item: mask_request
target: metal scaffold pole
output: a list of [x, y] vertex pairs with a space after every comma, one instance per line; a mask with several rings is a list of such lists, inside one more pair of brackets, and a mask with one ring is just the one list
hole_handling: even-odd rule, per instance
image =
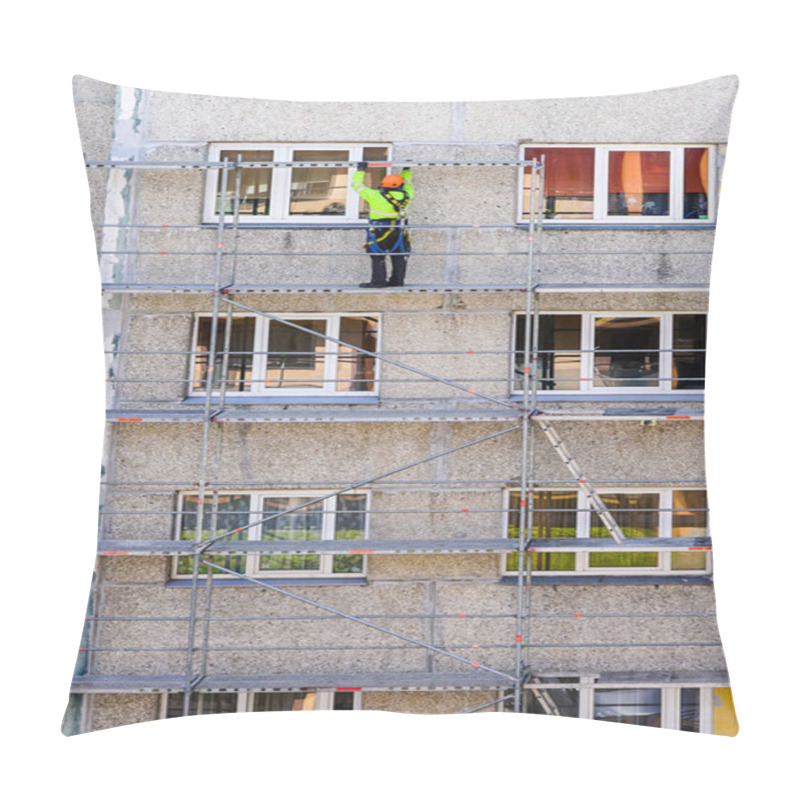
[[[222, 172], [222, 188], [220, 200], [220, 217], [217, 229], [217, 250], [215, 268], [215, 291], [213, 296], [212, 317], [208, 355], [200, 460], [197, 484], [197, 505], [195, 542], [200, 543], [203, 538], [203, 528], [205, 516], [205, 500], [207, 492], [207, 468], [210, 430], [215, 414], [212, 408], [216, 371], [218, 328], [222, 264], [222, 253], [225, 223], [224, 206], [230, 167], [226, 159]], [[182, 712], [185, 717], [190, 714], [191, 694], [194, 687], [194, 662], [200, 566], [202, 560], [198, 549], [192, 559], [192, 576], [185, 673], [185, 680]], [[207, 591], [211, 592], [212, 582], [211, 569], [207, 569]]]
[[540, 279], [537, 253], [541, 248], [541, 210], [540, 201], [543, 194], [544, 163], [533, 161], [531, 165], [531, 178], [529, 190], [529, 215], [527, 261], [526, 292], [522, 377], [523, 391], [523, 410], [521, 456], [520, 499], [517, 562], [516, 632], [514, 710], [518, 714], [521, 710], [522, 694], [525, 677], [525, 657], [524, 642], [528, 632], [526, 594], [529, 590], [530, 582], [526, 580], [527, 544], [532, 532], [533, 512], [529, 488], [532, 479], [533, 459], [533, 439], [531, 425], [531, 417], [535, 410], [538, 375], [538, 300], [537, 287]]

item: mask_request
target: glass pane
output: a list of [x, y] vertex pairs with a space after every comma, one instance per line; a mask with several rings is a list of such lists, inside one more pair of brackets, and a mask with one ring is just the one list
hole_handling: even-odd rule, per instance
[[[384, 147], [365, 147], [363, 150], [363, 160], [369, 163], [382, 162], [384, 163], [388, 161], [388, 148]], [[365, 184], [373, 188], [378, 188], [382, 179], [388, 174], [389, 170], [385, 167], [370, 167], [366, 170], [365, 177]], [[370, 208], [368, 202], [359, 196], [359, 217], [365, 219], [369, 217]]]
[[[235, 713], [237, 709], [238, 693], [206, 693], [200, 694], [195, 692], [190, 695], [189, 715], [198, 715], [198, 701], [200, 715], [224, 713]], [[184, 694], [180, 693], [167, 695], [167, 703], [166, 718], [183, 717]]]
[[708, 219], [709, 215], [708, 204], [708, 190], [709, 182], [708, 168], [709, 152], [707, 148], [685, 148], [684, 153], [683, 217], [689, 219]]
[[[573, 689], [534, 688], [525, 688], [522, 697], [522, 713], [559, 716], [574, 718], [579, 718], [579, 689]], [[574, 683], [574, 679], [547, 678], [543, 682], [548, 684], [555, 683]], [[504, 707], [508, 710], [513, 710], [513, 700], [505, 700]]]
[[[375, 387], [374, 383], [375, 371], [375, 358], [345, 345], [339, 345], [337, 364], [336, 391], [373, 391]], [[345, 317], [341, 319], [339, 338], [343, 342], [373, 353], [376, 351], [378, 326], [377, 320], [369, 317]]]
[[[232, 320], [231, 331], [227, 360], [226, 383], [226, 391], [246, 392], [252, 390], [252, 371], [255, 334], [255, 318], [238, 318]], [[198, 322], [198, 333], [194, 365], [193, 388], [196, 392], [206, 390], [207, 372], [211, 342], [212, 322], [211, 318], [201, 318]], [[225, 340], [226, 319], [218, 319], [215, 352], [214, 389], [219, 390], [222, 381]]]
[[681, 688], [680, 693], [680, 730], [692, 732], [700, 732], [700, 688]]
[[622, 387], [634, 389], [649, 387], [658, 387], [660, 327], [660, 320], [656, 318], [634, 317], [597, 318], [594, 325], [595, 342], [593, 380], [593, 387]]
[[705, 386], [704, 376], [705, 372], [705, 357], [707, 318], [707, 314], [676, 314], [673, 318], [672, 389], [703, 390]]
[[661, 689], [596, 689], [594, 693], [594, 719], [599, 720], [654, 727], [661, 727]]
[[355, 692], [338, 691], [334, 693], [333, 706], [333, 710], [355, 710]]
[[[659, 536], [659, 495], [654, 493], [644, 494], [613, 493], [599, 495], [626, 537], [633, 538], [654, 538]], [[659, 553], [650, 551], [631, 551], [627, 552], [610, 551], [589, 553], [589, 567], [633, 568], [658, 567]], [[603, 524], [596, 512], [592, 511], [590, 537], [595, 538], [611, 538], [611, 534]]]
[[[294, 215], [318, 215], [345, 216], [348, 187], [347, 182], [348, 171], [347, 167], [309, 167], [292, 167], [289, 214]], [[298, 162], [306, 161], [315, 162], [346, 162], [350, 160], [349, 150], [294, 150], [292, 160]]]
[[[337, 506], [335, 540], [364, 540], [364, 535], [366, 518], [365, 514], [366, 504], [366, 495], [342, 495], [337, 498]], [[333, 556], [333, 572], [337, 574], [346, 573], [364, 573], [364, 556], [356, 554], [341, 554]]]
[[[594, 188], [595, 148], [568, 148], [546, 147], [543, 148], [526, 148], [524, 155], [525, 160], [536, 159], [540, 161], [544, 158], [545, 175], [544, 188], [544, 219], [592, 219], [594, 211]], [[523, 215], [527, 217], [530, 212], [530, 187], [531, 169], [526, 167], [524, 176], [523, 195]]]
[[[555, 490], [557, 491], [533, 492], [533, 512], [531, 538], [547, 539], [558, 538], [576, 538], [577, 506], [577, 492]], [[575, 569], [575, 553], [551, 552], [530, 552], [529, 557], [532, 571], [569, 571]], [[509, 538], [519, 538], [520, 526], [525, 523], [520, 516], [520, 492], [511, 492], [510, 497], [510, 504], [508, 534]], [[514, 571], [518, 570], [519, 553], [509, 553], [507, 557], [507, 570]]]
[[[576, 390], [580, 388], [581, 342], [581, 315], [566, 315], [544, 314], [539, 317], [539, 357], [538, 366], [539, 390]], [[524, 360], [525, 316], [518, 316], [516, 321], [515, 390], [520, 392], [523, 388], [522, 372]]]
[[[267, 216], [270, 212], [270, 199], [273, 167], [247, 168], [241, 170], [239, 215], [247, 216]], [[240, 154], [242, 162], [274, 162], [274, 150], [223, 150], [220, 154], [220, 162], [226, 158], [233, 163], [238, 162]], [[225, 214], [233, 214], [236, 179], [234, 171], [229, 171], [227, 179]], [[220, 170], [217, 186], [215, 212], [219, 212], [219, 203], [224, 171]]]
[[609, 178], [608, 215], [651, 216], [668, 216], [670, 212], [669, 188], [670, 184], [670, 153], [666, 151], [614, 151], [609, 154]]
[[[250, 521], [250, 495], [221, 495], [205, 496], [203, 506], [198, 506], [198, 496], [184, 496], [181, 518], [180, 541], [196, 541], [198, 513], [201, 509], [201, 539], [205, 540], [241, 528], [246, 528]], [[204, 559], [238, 573], [245, 573], [246, 556], [236, 556], [212, 555], [207, 551]], [[193, 575], [193, 556], [178, 556], [177, 574]], [[248, 540], [248, 529], [225, 537], [225, 542], [244, 541]], [[199, 574], [203, 575], [207, 574], [208, 566], [200, 563]]]
[[[323, 501], [317, 501], [300, 509], [266, 520], [262, 523], [262, 541], [318, 541], [322, 539], [323, 525]], [[320, 555], [277, 555], [259, 557], [259, 570], [291, 571], [300, 570], [320, 570]], [[281, 513], [307, 502], [314, 498], [304, 497], [272, 497], [264, 499], [263, 512], [265, 516]]]
[[317, 692], [264, 692], [253, 694], [253, 711], [307, 711], [316, 709]]
[[[708, 536], [707, 492], [703, 490], [673, 490], [672, 537], [695, 538]], [[677, 552], [671, 553], [671, 567], [675, 570], [706, 570], [708, 555], [706, 551], [699, 552]]]
[[[292, 320], [292, 325], [272, 320], [269, 325], [267, 374], [266, 379], [266, 388], [317, 389], [325, 388], [324, 377], [325, 355], [327, 340], [316, 334], [326, 335], [326, 320]], [[293, 325], [297, 325], [307, 330], [301, 330]]]

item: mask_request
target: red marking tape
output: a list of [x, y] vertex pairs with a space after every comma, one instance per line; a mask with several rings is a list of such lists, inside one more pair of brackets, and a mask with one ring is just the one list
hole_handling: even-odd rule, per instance
[[122, 422], [138, 422], [142, 421], [142, 418], [117, 418], [117, 421]]
[[691, 419], [691, 417], [689, 416], [668, 416], [664, 419], [671, 420], [680, 420]]
[[362, 550], [351, 550], [347, 551], [349, 555], [350, 554], [370, 554], [376, 552], [372, 549], [366, 549]]
[[363, 687], [335, 687], [335, 691], [361, 691]]
[[129, 551], [110, 551], [106, 550], [108, 551], [102, 551], [102, 555], [129, 555]]

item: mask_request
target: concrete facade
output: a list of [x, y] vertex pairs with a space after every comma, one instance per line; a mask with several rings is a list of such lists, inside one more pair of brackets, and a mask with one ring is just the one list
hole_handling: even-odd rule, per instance
[[[503, 554], [485, 544], [506, 537], [508, 496], [521, 482], [524, 441], [518, 422], [511, 376], [516, 321], [526, 310], [528, 226], [520, 215], [521, 166], [415, 166], [411, 213], [414, 248], [405, 289], [355, 290], [368, 276], [363, 224], [248, 223], [223, 234], [222, 272], [234, 287], [215, 301], [219, 227], [206, 218], [208, 168], [89, 168], [93, 219], [98, 231], [110, 383], [104, 495], [87, 657], [77, 666], [73, 702], [81, 709], [78, 733], [160, 718], [169, 692], [181, 694], [186, 686], [188, 621], [194, 611], [211, 621], [198, 624], [191, 672], [200, 693], [304, 692], [358, 687], [358, 708], [448, 714], [480, 706], [497, 711], [516, 664], [520, 587]], [[386, 144], [394, 164], [434, 161], [520, 161], [522, 145], [705, 146], [714, 154], [708, 182], [719, 187], [735, 79], [723, 78], [674, 89], [632, 96], [488, 103], [419, 104], [297, 103], [185, 95], [114, 87], [86, 78], [75, 78], [76, 109], [87, 162], [205, 162], [213, 143]], [[526, 683], [571, 680], [583, 716], [595, 716], [602, 687], [660, 691], [656, 725], [674, 727], [697, 696], [696, 730], [714, 733], [716, 707], [733, 714], [714, 610], [713, 581], [707, 570], [680, 569], [666, 552], [658, 569], [577, 569], [568, 574], [532, 573], [521, 619]], [[203, 480], [210, 485], [208, 499], [280, 495], [319, 497], [347, 484], [368, 495], [367, 537], [376, 542], [417, 544], [397, 553], [368, 554], [356, 574], [241, 578], [176, 575], [176, 555], [134, 554], [130, 543], [161, 545], [176, 539], [181, 510]], [[705, 313], [714, 231], [713, 208], [708, 221], [544, 222], [540, 313], [573, 315], [661, 319]], [[328, 393], [233, 393], [219, 421], [204, 423], [205, 394], [193, 390], [192, 367], [198, 321], [233, 299], [233, 313], [260, 320], [367, 316], [379, 320], [379, 349], [418, 372], [379, 362], [375, 394], [355, 398]], [[660, 493], [654, 506], [663, 535], [672, 490], [702, 490], [704, 475], [702, 392], [657, 391], [542, 395], [539, 408], [557, 421], [558, 431], [585, 475], [611, 493]], [[534, 424], [529, 452], [535, 488], [575, 491], [575, 482], [542, 431]], [[398, 638], [270, 590], [267, 583], [354, 617], [366, 617], [406, 638]], [[462, 547], [461, 552], [431, 552], [426, 543], [443, 539]], [[478, 394], [424, 377], [422, 371], [477, 390]], [[478, 439], [484, 440], [439, 458], [430, 457]], [[371, 479], [416, 464], [373, 484]]]

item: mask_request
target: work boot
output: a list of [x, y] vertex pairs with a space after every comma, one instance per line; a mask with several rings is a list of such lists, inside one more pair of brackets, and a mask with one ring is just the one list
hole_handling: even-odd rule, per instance
[[400, 287], [404, 286], [404, 282], [391, 278], [386, 285], [392, 287]]
[[390, 284], [383, 282], [367, 282], [365, 283], [360, 283], [359, 286], [361, 288], [383, 288]]

